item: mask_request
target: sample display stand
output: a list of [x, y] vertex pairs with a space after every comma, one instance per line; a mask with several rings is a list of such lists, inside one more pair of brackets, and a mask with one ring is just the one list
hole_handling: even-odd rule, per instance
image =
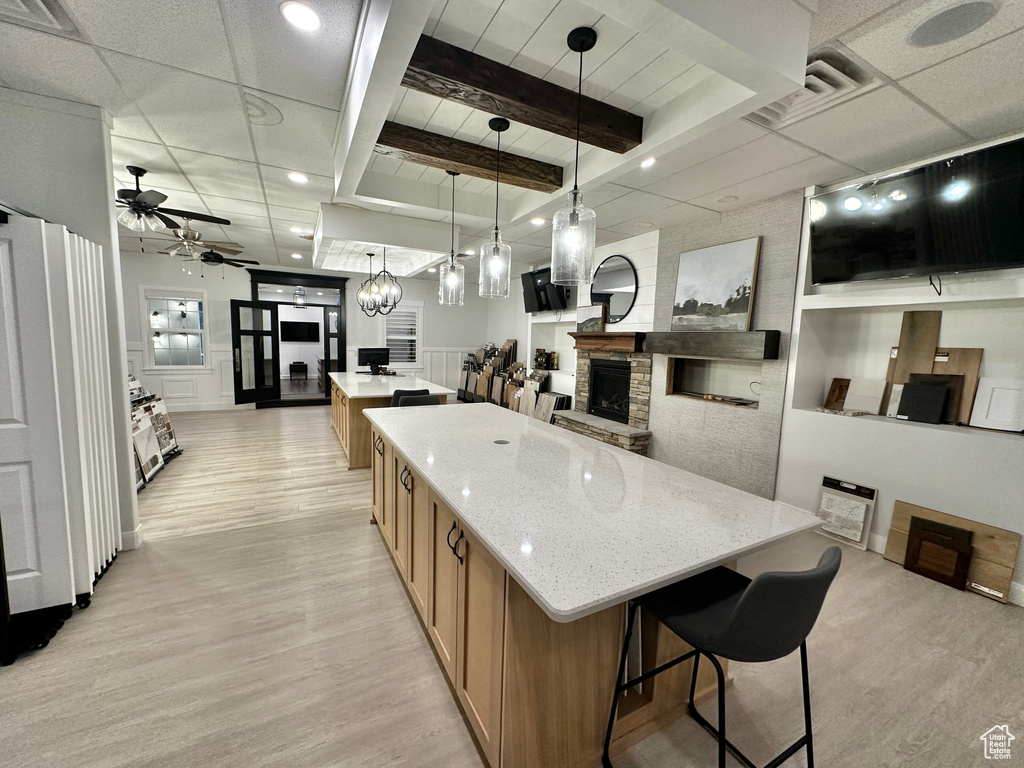
[[[176, 439], [164, 402], [159, 396], [136, 388], [132, 393], [131, 405], [132, 411], [132, 422], [135, 427], [136, 491], [141, 490], [168, 461], [183, 452]], [[146, 447], [146, 443], [139, 439], [141, 432], [152, 429], [156, 444]]]

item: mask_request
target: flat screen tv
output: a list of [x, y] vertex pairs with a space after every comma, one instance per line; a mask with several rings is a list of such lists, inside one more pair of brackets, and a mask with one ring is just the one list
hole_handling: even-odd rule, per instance
[[315, 343], [320, 341], [320, 324], [315, 322], [280, 321], [280, 334], [282, 342]]
[[1024, 138], [919, 167], [909, 171], [813, 197], [810, 202], [811, 236], [811, 278], [815, 284], [835, 283], [1018, 267], [1024, 267]]
[[552, 284], [550, 278], [551, 271], [549, 267], [535, 271], [522, 273], [521, 277], [524, 293], [524, 302], [526, 313], [565, 309], [567, 305], [568, 293], [567, 289]]

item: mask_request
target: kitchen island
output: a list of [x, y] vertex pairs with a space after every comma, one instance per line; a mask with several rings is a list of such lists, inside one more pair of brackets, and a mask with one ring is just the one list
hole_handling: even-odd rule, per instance
[[[365, 411], [373, 429], [374, 517], [490, 768], [597, 765], [612, 693], [627, 600], [721, 564], [818, 525], [815, 516], [489, 404], [456, 406]], [[623, 748], [683, 713], [691, 668], [686, 662], [622, 697], [611, 751]], [[688, 649], [678, 638], [649, 617], [642, 618], [635, 672], [648, 670]], [[704, 696], [713, 692], [713, 673], [697, 681]]]
[[389, 407], [395, 390], [425, 389], [445, 403], [449, 395], [456, 395], [455, 391], [413, 376], [398, 376], [371, 375], [353, 372], [333, 372], [328, 374], [331, 384], [331, 404], [332, 424], [349, 462], [349, 469], [365, 469], [371, 466], [370, 426], [362, 414], [363, 409]]

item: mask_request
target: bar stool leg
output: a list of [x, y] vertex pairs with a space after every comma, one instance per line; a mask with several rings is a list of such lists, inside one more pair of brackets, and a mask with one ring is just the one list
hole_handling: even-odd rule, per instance
[[800, 646], [801, 667], [803, 690], [807, 759], [807, 768], [814, 768], [812, 727], [811, 718], [808, 666], [807, 659], [806, 642], [802, 642]]
[[727, 749], [726, 728], [725, 695], [725, 683], [724, 672], [720, 663], [714, 655], [708, 654], [716, 671], [717, 676], [718, 714], [719, 760], [719, 768], [726, 768], [726, 753]]
[[602, 756], [602, 768], [614, 768], [610, 760], [609, 749], [617, 708], [618, 699], [622, 689], [622, 681], [628, 656], [630, 641], [636, 614], [639, 606], [637, 603], [631, 603], [628, 609], [628, 619], [618, 671], [615, 681], [613, 698], [604, 744]]

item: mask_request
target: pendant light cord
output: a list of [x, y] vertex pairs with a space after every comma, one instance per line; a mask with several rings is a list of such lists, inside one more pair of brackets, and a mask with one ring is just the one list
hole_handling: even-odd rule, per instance
[[583, 51], [580, 51], [579, 58], [578, 100], [577, 109], [577, 123], [574, 172], [574, 190], [578, 190], [578, 172], [579, 156], [580, 134], [582, 99], [582, 75]]
[[454, 248], [454, 230], [455, 224], [454, 220], [455, 214], [455, 175], [451, 175], [452, 181], [452, 210], [451, 233], [451, 248], [450, 253], [451, 263], [453, 266], [456, 264]]
[[497, 149], [496, 172], [496, 188], [495, 211], [495, 230], [498, 230], [498, 197], [500, 190], [500, 142], [501, 132], [497, 130]]

